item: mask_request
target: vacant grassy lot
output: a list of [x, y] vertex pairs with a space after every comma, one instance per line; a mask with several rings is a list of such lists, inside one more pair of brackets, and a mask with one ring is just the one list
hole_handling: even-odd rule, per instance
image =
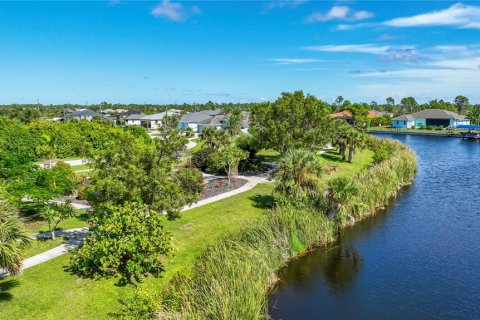
[[[7, 319], [85, 319], [107, 319], [109, 313], [118, 310], [119, 304], [118, 300], [127, 297], [133, 286], [118, 286], [115, 279], [101, 280], [81, 279], [65, 270], [68, 263], [68, 254], [26, 270], [22, 276], [0, 280], [0, 319]], [[178, 272], [188, 273], [196, 257], [208, 246], [229, 233], [237, 231], [249, 222], [265, 218], [266, 211], [272, 204], [271, 192], [275, 184], [260, 184], [250, 191], [207, 205], [184, 212], [181, 218], [174, 221], [165, 221], [166, 229], [172, 232], [174, 245], [177, 250], [176, 256], [165, 262], [166, 271], [159, 280], [151, 277], [145, 281], [158, 288]], [[326, 166], [338, 165], [338, 171], [329, 175], [324, 175], [325, 180], [337, 175], [352, 176], [372, 161], [372, 151], [361, 151], [354, 159], [354, 164], [341, 162], [340, 157], [331, 150], [320, 156]], [[276, 156], [270, 153], [266, 156]]]

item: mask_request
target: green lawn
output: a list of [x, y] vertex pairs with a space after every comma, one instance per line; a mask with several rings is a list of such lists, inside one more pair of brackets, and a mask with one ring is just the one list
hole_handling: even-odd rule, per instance
[[37, 240], [32, 240], [31, 244], [30, 245], [25, 251], [25, 257], [31, 257], [40, 253], [47, 251], [60, 245], [65, 242], [63, 238], [61, 238], [57, 237], [56, 240], [47, 239]]
[[89, 170], [91, 169], [89, 165], [88, 164], [84, 164], [82, 165], [74, 166], [70, 167], [76, 172], [85, 170]]
[[[22, 276], [0, 280], [0, 318], [9, 319], [45, 319], [106, 319], [109, 312], [118, 311], [119, 304], [118, 300], [127, 297], [132, 290], [132, 286], [123, 287], [116, 285], [116, 279], [101, 280], [81, 279], [64, 270], [68, 262], [68, 254], [26, 270]], [[179, 272], [188, 273], [195, 259], [206, 247], [230, 233], [239, 230], [251, 221], [265, 218], [266, 211], [272, 204], [271, 192], [275, 186], [271, 184], [260, 184], [250, 191], [210, 204], [184, 212], [181, 218], [174, 221], [165, 221], [166, 229], [172, 232], [176, 255], [165, 263], [166, 270], [160, 279], [151, 277], [145, 281], [153, 286], [160, 287], [174, 275]], [[323, 176], [325, 180], [338, 175], [351, 176], [371, 162], [373, 153], [369, 151], [360, 152], [354, 159], [354, 164], [341, 162], [338, 155], [330, 151], [320, 156], [325, 165], [339, 165], [339, 170], [335, 173]], [[44, 226], [36, 226], [37, 230]]]
[[[57, 230], [63, 230], [77, 228], [87, 226], [87, 221], [89, 216], [86, 212], [81, 210], [77, 210], [76, 216], [68, 219], [62, 222], [58, 225]], [[33, 234], [41, 232], [45, 232], [48, 231], [48, 224], [44, 221], [39, 218], [31, 217], [24, 219], [24, 228], [29, 234]]]

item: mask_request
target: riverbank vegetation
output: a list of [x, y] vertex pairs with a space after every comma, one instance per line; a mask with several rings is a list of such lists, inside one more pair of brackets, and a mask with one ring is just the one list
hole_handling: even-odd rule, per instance
[[[375, 212], [377, 208], [387, 203], [391, 196], [395, 196], [399, 189], [413, 179], [416, 171], [416, 162], [414, 154], [401, 143], [391, 140], [372, 139], [370, 142], [372, 149], [388, 144], [392, 149], [387, 158], [356, 174], [351, 180], [357, 188], [356, 195], [341, 203], [342, 213], [336, 220], [328, 219], [325, 209], [309, 205], [298, 205], [298, 203], [284, 203], [268, 212], [266, 220], [246, 226], [240, 231], [211, 246], [197, 259], [189, 276], [179, 275], [169, 284], [169, 289], [161, 296], [160, 318], [204, 319], [208, 318], [221, 319], [259, 319], [267, 317], [267, 292], [276, 279], [276, 271], [290, 259], [315, 247], [325, 245], [334, 240], [339, 228], [345, 225], [345, 218], [347, 214], [356, 219], [361, 219]], [[321, 198], [322, 191], [310, 195]]]
[[[329, 106], [312, 96], [295, 92], [285, 94], [266, 108], [252, 108], [251, 135], [240, 135], [238, 124], [229, 123], [225, 130], [209, 130], [202, 132], [201, 145], [193, 154], [190, 161], [184, 157], [186, 139], [179, 134], [175, 120], [167, 118], [160, 129], [162, 138], [152, 140], [115, 127], [113, 137], [91, 154], [91, 179], [84, 180], [79, 193], [90, 201], [94, 209], [89, 223], [92, 228], [85, 245], [73, 254], [69, 264], [68, 257], [61, 257], [30, 269], [19, 279], [20, 286], [9, 287], [9, 279], [0, 281], [0, 290], [7, 290], [16, 303], [1, 301], [5, 314], [14, 318], [21, 312], [35, 311], [34, 303], [41, 304], [46, 315], [66, 315], [58, 306], [71, 305], [70, 315], [104, 317], [115, 314], [122, 318], [149, 318], [153, 317], [197, 319], [214, 318], [259, 318], [265, 316], [268, 289], [276, 279], [275, 271], [293, 257], [333, 241], [342, 227], [373, 212], [395, 194], [400, 187], [411, 180], [415, 172], [414, 155], [400, 143], [368, 137], [364, 132], [365, 123], [359, 111], [355, 127], [334, 121], [329, 115]], [[277, 182], [258, 186], [243, 194], [179, 214], [182, 207], [196, 201], [203, 185], [198, 168], [230, 177], [239, 169], [251, 172], [272, 171]], [[70, 186], [59, 178], [45, 185], [47, 190]], [[54, 140], [46, 138], [41, 142], [49, 148], [48, 157], [53, 157]], [[69, 177], [76, 177], [71, 168], [59, 168]], [[63, 223], [55, 218], [50, 223], [50, 230]], [[64, 218], [68, 221], [74, 218], [70, 210]], [[18, 178], [5, 180], [10, 184], [23, 179]], [[54, 170], [35, 169], [49, 174]], [[329, 143], [339, 149], [324, 148]], [[25, 162], [32, 169], [31, 158]], [[169, 214], [160, 217], [155, 212]]]

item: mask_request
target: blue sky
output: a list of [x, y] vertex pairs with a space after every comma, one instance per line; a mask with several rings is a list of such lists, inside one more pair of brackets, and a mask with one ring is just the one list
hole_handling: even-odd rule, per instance
[[452, 100], [458, 94], [466, 95], [474, 102], [480, 102], [480, 2], [418, 1], [307, 1], [303, 0], [257, 1], [124, 1], [0, 2], [0, 103], [81, 103], [90, 102], [138, 103], [229, 102], [244, 102], [274, 100], [281, 92], [300, 89], [331, 102], [339, 95], [354, 101], [384, 101], [389, 95], [397, 99], [411, 95], [422, 101], [438, 98]]

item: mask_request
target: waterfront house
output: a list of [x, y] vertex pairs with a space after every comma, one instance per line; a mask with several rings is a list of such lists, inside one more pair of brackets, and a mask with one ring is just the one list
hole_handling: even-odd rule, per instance
[[442, 109], [427, 109], [411, 114], [402, 115], [398, 117], [392, 119], [392, 128], [411, 128], [431, 126], [452, 127], [456, 127], [460, 125], [466, 125], [470, 124], [470, 120], [466, 116], [458, 114], [454, 112]]

